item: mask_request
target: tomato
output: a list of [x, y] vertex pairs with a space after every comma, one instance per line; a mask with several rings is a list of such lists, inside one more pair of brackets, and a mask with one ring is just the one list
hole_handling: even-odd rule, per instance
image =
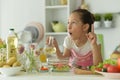
[[102, 71], [102, 68], [95, 68], [95, 70], [100, 71]]
[[39, 69], [42, 70], [48, 70], [48, 68], [43, 66]]
[[115, 73], [119, 72], [118, 66], [116, 65], [109, 65], [107, 68], [107, 72], [111, 73]]
[[103, 68], [107, 68], [105, 69], [109, 68], [107, 67], [111, 65], [109, 64], [105, 64], [104, 63]]
[[120, 71], [120, 58], [118, 58], [117, 61], [118, 68]]

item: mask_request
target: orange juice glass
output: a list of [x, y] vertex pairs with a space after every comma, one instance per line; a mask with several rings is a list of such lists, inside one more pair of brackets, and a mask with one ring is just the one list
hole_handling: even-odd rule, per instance
[[47, 60], [46, 54], [45, 53], [41, 53], [40, 56], [40, 61], [43, 63], [45, 63]]

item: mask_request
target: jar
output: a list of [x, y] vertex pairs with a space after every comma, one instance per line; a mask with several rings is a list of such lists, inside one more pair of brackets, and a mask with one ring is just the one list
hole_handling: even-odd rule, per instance
[[40, 60], [41, 63], [46, 63], [47, 59], [47, 57], [45, 53], [43, 52], [41, 52], [40, 54], [40, 58], [39, 56]]
[[67, 0], [60, 0], [61, 5], [67, 5]]
[[57, 5], [58, 1], [57, 3], [57, 0], [51, 0], [51, 6]]
[[27, 51], [27, 49], [24, 54], [25, 54], [26, 58], [26, 64], [24, 66], [26, 70], [26, 72], [31, 73], [38, 72], [39, 70], [39, 65], [37, 57], [33, 55], [35, 54], [33, 50], [28, 51], [30, 50]]

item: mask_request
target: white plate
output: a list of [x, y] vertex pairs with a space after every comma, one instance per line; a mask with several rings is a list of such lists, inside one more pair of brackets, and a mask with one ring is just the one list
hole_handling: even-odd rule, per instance
[[32, 22], [26, 25], [28, 26], [25, 27], [32, 27], [37, 29], [38, 33], [38, 38], [34, 41], [38, 43], [43, 39], [44, 35], [44, 28], [42, 24], [38, 22]]
[[11, 76], [15, 75], [20, 72], [21, 68], [22, 69], [21, 65], [20, 67], [14, 67], [4, 68], [0, 68], [0, 71], [2, 75], [7, 76]]
[[98, 71], [94, 71], [96, 72], [103, 75], [104, 77], [114, 79], [120, 79], [120, 73], [111, 73]]

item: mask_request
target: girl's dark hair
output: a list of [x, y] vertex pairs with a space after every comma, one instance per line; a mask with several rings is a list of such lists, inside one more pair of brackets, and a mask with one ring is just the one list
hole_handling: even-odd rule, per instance
[[77, 9], [73, 11], [72, 12], [72, 13], [76, 13], [75, 12], [79, 14], [80, 18], [81, 21], [85, 24], [89, 24], [89, 27], [88, 32], [91, 32], [91, 26], [94, 22], [94, 18], [95, 19], [92, 13], [85, 9]]

